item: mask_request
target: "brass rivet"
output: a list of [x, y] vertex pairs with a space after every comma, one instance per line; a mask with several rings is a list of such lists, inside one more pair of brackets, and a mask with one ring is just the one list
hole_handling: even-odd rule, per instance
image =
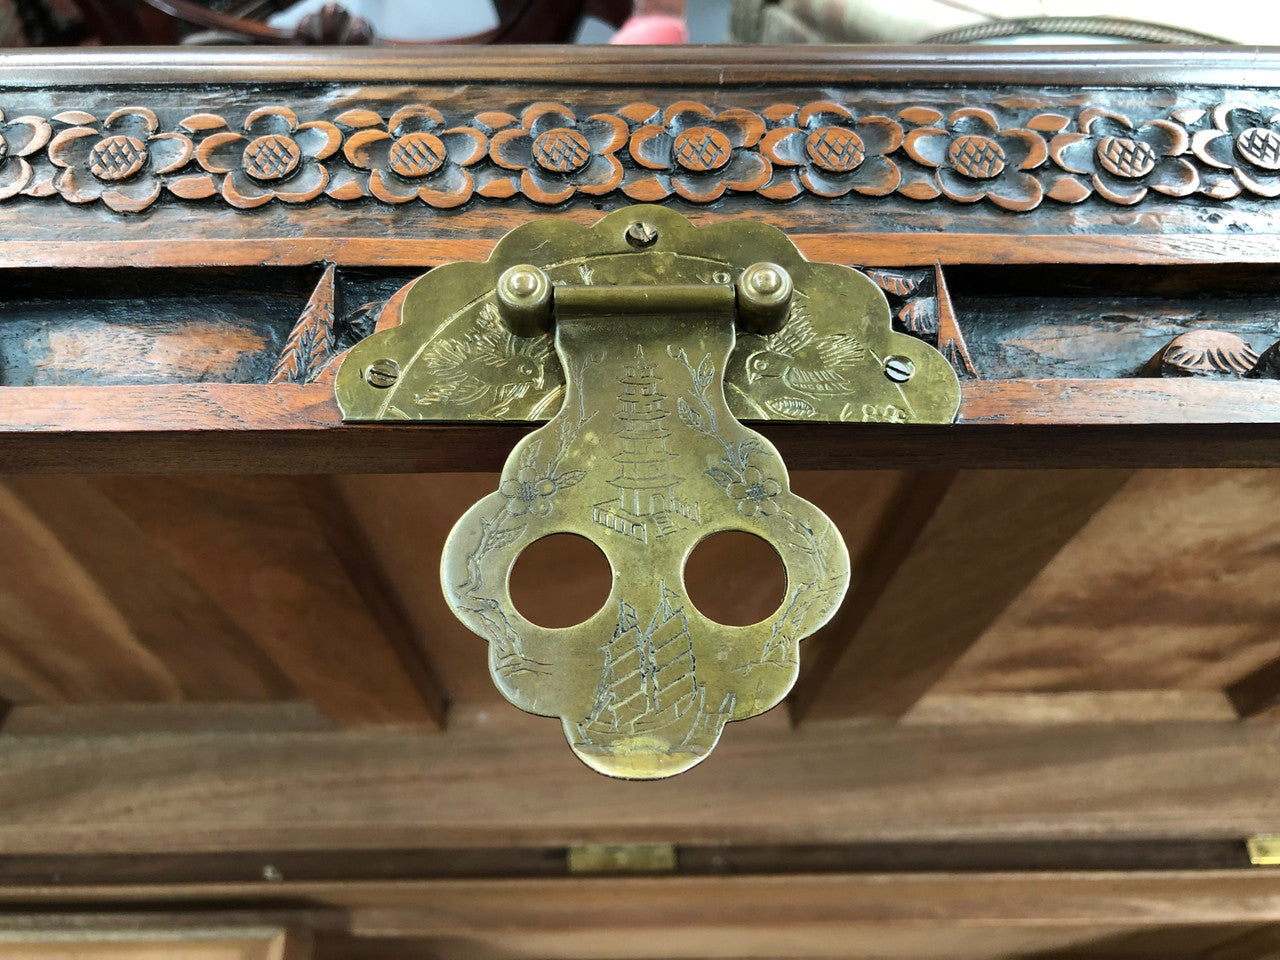
[[531, 297], [538, 293], [541, 286], [540, 279], [531, 269], [517, 267], [507, 272], [503, 278], [506, 285], [506, 291], [515, 298], [524, 299]]
[[884, 361], [884, 374], [890, 380], [896, 383], [904, 383], [911, 379], [915, 372], [914, 362], [909, 358], [898, 356], [891, 356]]
[[741, 274], [738, 290], [738, 304], [739, 318], [744, 328], [753, 333], [775, 333], [784, 325], [789, 315], [793, 289], [791, 277], [784, 268], [774, 263], [763, 261], [748, 266]]
[[646, 222], [634, 222], [628, 228], [625, 235], [628, 242], [635, 247], [647, 247], [651, 245], [657, 240], [658, 232], [655, 226]]
[[394, 360], [382, 359], [373, 362], [366, 369], [364, 378], [369, 385], [381, 389], [389, 388], [396, 383], [400, 374], [399, 366]]
[[750, 282], [754, 291], [766, 296], [776, 293], [783, 285], [783, 279], [779, 272], [770, 265], [764, 265], [753, 273], [750, 278]]
[[553, 293], [551, 281], [542, 269], [529, 264], [518, 264], [505, 270], [497, 281], [496, 298], [500, 318], [504, 326], [516, 336], [531, 337], [546, 333], [552, 327], [553, 313], [552, 299]]

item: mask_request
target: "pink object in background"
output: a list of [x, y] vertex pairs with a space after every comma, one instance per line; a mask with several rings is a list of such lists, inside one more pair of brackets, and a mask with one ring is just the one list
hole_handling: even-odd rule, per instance
[[629, 18], [609, 42], [613, 44], [683, 44], [688, 42], [689, 38], [688, 28], [684, 20], [678, 17], [658, 15], [642, 15]]

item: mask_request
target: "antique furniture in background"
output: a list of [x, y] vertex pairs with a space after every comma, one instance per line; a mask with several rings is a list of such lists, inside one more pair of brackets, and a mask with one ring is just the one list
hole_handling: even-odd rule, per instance
[[[8, 703], [0, 748], [0, 957], [140, 954], [265, 957], [994, 957], [1261, 958], [1275, 951], [1280, 881], [1246, 846], [1280, 824], [1280, 644], [1275, 585], [1280, 574], [1280, 294], [1275, 212], [1280, 206], [1280, 51], [1229, 50], [597, 49], [513, 49], [18, 52], [0, 58], [0, 299], [0, 693]], [[830, 515], [850, 549], [851, 588], [838, 616], [802, 645], [796, 688], [778, 710], [727, 729], [714, 755], [676, 779], [641, 785], [598, 778], [566, 750], [559, 723], [515, 711], [490, 684], [485, 644], [452, 619], [437, 583], [444, 539], [556, 396], [535, 342], [482, 337], [441, 356], [425, 402], [444, 395], [530, 413], [515, 422], [344, 422], [334, 391], [343, 356], [396, 317], [398, 290], [440, 263], [485, 260], [500, 236], [535, 219], [589, 225], [636, 203], [664, 205], [701, 227], [738, 220], [774, 224], [810, 259], [854, 266], [884, 297], [896, 330], [945, 355], [961, 387], [956, 423], [914, 423], [897, 403], [840, 404], [842, 356], [802, 330], [763, 342], [742, 372], [761, 392], [747, 425], [772, 442], [790, 467], [792, 489]], [[690, 556], [685, 585], [697, 606], [752, 623], [776, 608], [784, 587], [775, 555], [714, 536]], [[611, 580], [599, 557], [529, 550], [510, 580], [514, 605], [534, 623], [563, 627], [599, 610]]]

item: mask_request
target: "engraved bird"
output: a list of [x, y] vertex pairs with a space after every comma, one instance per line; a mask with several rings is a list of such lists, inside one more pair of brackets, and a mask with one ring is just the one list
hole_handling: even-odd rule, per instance
[[764, 348], [750, 356], [746, 363], [747, 382], [752, 383], [765, 378], [780, 378], [791, 390], [812, 395], [845, 393], [850, 390], [855, 366], [866, 358], [866, 349], [859, 341], [848, 335], [818, 336], [806, 315], [797, 312], [780, 332], [764, 340]]
[[468, 334], [459, 339], [443, 339], [432, 342], [420, 359], [427, 374], [428, 385], [414, 394], [414, 401], [422, 406], [443, 403], [474, 408], [476, 412], [491, 416], [506, 416], [515, 402], [545, 387], [545, 367], [551, 349], [545, 339], [530, 340], [518, 339], [499, 327]]

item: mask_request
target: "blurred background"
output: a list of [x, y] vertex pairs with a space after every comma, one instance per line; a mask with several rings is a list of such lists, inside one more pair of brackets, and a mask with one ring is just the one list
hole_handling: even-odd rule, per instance
[[9, 46], [157, 44], [295, 44], [498, 43], [800, 43], [823, 42], [873, 43], [1070, 42], [1095, 43], [1275, 43], [1280, 35], [1280, 5], [1238, 0], [1209, 4], [1179, 0], [767, 0], [363, 0], [73, 0], [0, 0], [0, 44]]

